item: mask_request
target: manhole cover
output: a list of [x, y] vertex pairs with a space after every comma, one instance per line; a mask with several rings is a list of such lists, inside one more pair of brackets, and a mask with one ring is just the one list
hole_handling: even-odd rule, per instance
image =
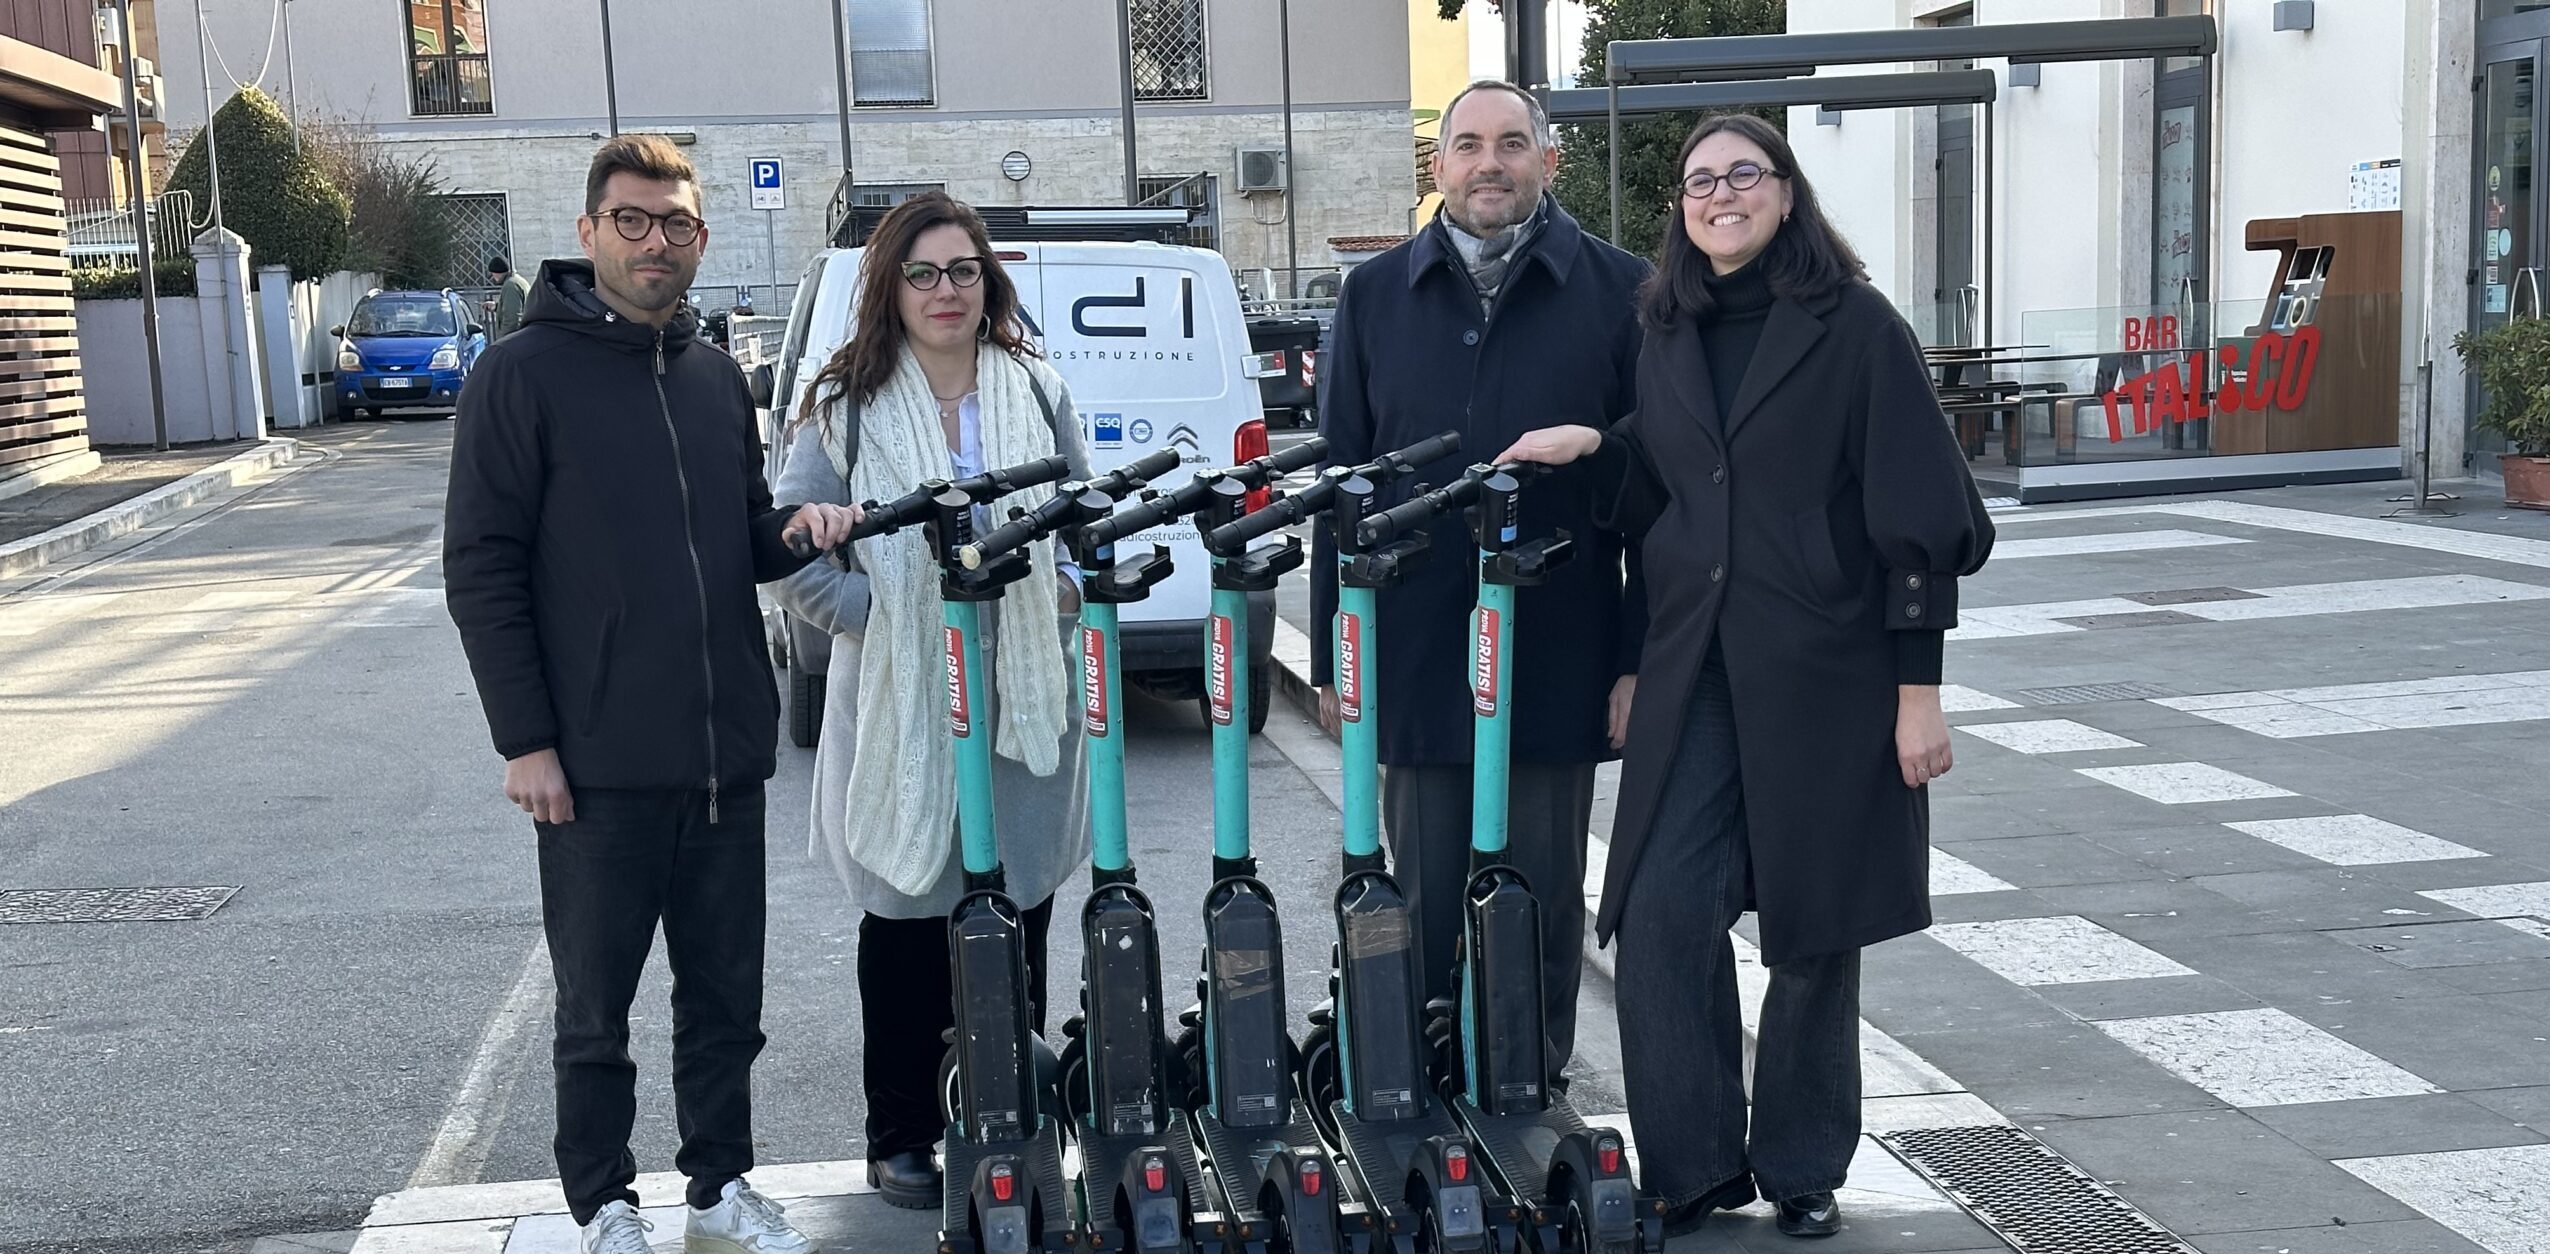
[[2026, 1132], [2006, 1124], [1901, 1130], [1879, 1136], [1898, 1156], [2019, 1250], [2032, 1254], [2195, 1254], [2193, 1249]]
[[2231, 587], [2206, 587], [2200, 588], [2122, 594], [2121, 599], [2158, 607], [2252, 599], [2263, 599], [2261, 594]]
[[2087, 629], [2121, 628], [2194, 625], [2209, 621], [2177, 610], [2148, 610], [2141, 611], [2058, 618], [2052, 621]]
[[2143, 682], [2118, 682], [2050, 687], [2017, 691], [2016, 695], [2033, 705], [2054, 705], [2117, 701], [2152, 700], [2182, 695], [2169, 687]]
[[34, 889], [0, 890], [0, 924], [197, 921], [211, 916], [239, 890], [229, 886], [153, 887], [99, 889]]

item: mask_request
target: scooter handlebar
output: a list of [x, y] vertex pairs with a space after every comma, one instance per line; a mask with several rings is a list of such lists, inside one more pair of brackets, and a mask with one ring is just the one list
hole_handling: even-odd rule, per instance
[[[962, 492], [978, 504], [1018, 490], [1056, 481], [1070, 470], [1067, 459], [1056, 456], [994, 470], [953, 482], [929, 480], [891, 503], [863, 502], [859, 507], [862, 515], [843, 544], [835, 548], [836, 553], [847, 549], [848, 542], [898, 531], [926, 520], [937, 496], [950, 491]], [[792, 529], [783, 532], [783, 540], [792, 553], [803, 559], [817, 554], [806, 534]]]
[[1368, 516], [1356, 528], [1356, 541], [1367, 548], [1382, 544], [1403, 533], [1421, 526], [1436, 515], [1464, 507], [1476, 499], [1488, 470], [1482, 467], [1472, 467], [1459, 479], [1443, 487], [1416, 496], [1396, 506]]
[[1032, 511], [1022, 511], [976, 543], [959, 548], [957, 556], [966, 569], [977, 569], [989, 560], [1070, 525], [1083, 508], [1083, 497], [1092, 492], [1105, 496], [1110, 502], [1119, 501], [1149, 480], [1174, 468], [1180, 460], [1175, 449], [1163, 449], [1085, 483], [1065, 483], [1060, 491]]

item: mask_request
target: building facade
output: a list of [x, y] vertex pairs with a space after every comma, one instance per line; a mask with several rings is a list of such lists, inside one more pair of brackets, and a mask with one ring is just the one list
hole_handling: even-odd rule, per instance
[[[433, 162], [455, 197], [469, 267], [500, 251], [522, 268], [548, 256], [574, 256], [584, 169], [616, 106], [620, 130], [670, 133], [700, 169], [712, 241], [696, 291], [710, 304], [731, 287], [786, 288], [825, 237], [826, 212], [843, 174], [833, 17], [824, 0], [609, 0], [611, 67], [606, 79], [600, 0], [363, 0], [287, 6], [296, 62], [269, 55], [270, 0], [204, 0], [217, 99], [236, 81], [258, 81], [301, 113], [345, 120]], [[1326, 235], [1402, 227], [1415, 192], [1409, 157], [1408, 26], [1402, 9], [1354, 0], [1291, 0], [1293, 163], [1263, 155], [1285, 141], [1277, 5], [1259, 0], [1134, 0], [1137, 164], [1143, 196], [1202, 208], [1193, 239], [1223, 250], [1236, 270], [1283, 266], [1295, 238], [1305, 267], [1323, 264]], [[1125, 192], [1115, 0], [835, 0], [843, 4], [851, 88], [850, 158], [860, 199], [877, 204], [929, 186], [979, 204], [1120, 204]], [[190, 57], [165, 66], [172, 128], [199, 125], [202, 95]], [[778, 160], [784, 208], [753, 209], [752, 171]]]
[[[120, 103], [120, 83], [99, 66], [94, 0], [16, 0], [0, 7], [0, 364], [0, 494], [63, 473], [76, 473], [97, 464], [88, 444], [87, 409], [73, 311], [64, 198], [64, 159], [57, 153], [57, 134], [90, 134]], [[129, 363], [103, 363], [105, 369], [123, 369]]]
[[[2426, 448], [2436, 477], [2494, 471], [2493, 443], [2467, 425], [2474, 397], [2450, 345], [2455, 333], [2539, 308], [2543, 201], [2531, 192], [2542, 38], [2550, 33], [2550, 8], [2532, 0], [1956, 0], [1821, 0], [1789, 6], [1791, 32], [2204, 14], [2219, 30], [2215, 56], [2132, 61], [1827, 67], [1825, 74], [1983, 68], [1999, 78], [1993, 104], [1846, 112], [1792, 108], [1787, 129], [1829, 212], [1927, 343], [1980, 345], [2069, 360], [2028, 363], [2020, 373], [2062, 398], [2032, 409], [2010, 445], [2049, 482], [2096, 477], [2091, 462], [2130, 478], [2236, 482], [2272, 455], [2288, 479], [2396, 474]], [[2206, 356], [2198, 371], [2175, 354]]]

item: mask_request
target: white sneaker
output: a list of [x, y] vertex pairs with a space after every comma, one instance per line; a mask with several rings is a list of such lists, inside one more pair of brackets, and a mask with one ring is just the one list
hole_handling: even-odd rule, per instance
[[625, 1200], [611, 1202], [599, 1211], [591, 1222], [581, 1229], [580, 1254], [652, 1254], [647, 1234], [654, 1226]]
[[812, 1254], [813, 1244], [789, 1224], [783, 1208], [739, 1179], [726, 1184], [718, 1204], [705, 1210], [689, 1208], [685, 1229], [685, 1254]]

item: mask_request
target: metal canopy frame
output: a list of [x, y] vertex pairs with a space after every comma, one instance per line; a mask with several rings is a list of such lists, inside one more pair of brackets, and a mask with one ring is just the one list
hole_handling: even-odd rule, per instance
[[[1593, 97], [1600, 96], [1609, 136], [1610, 238], [1620, 238], [1620, 119], [1716, 108], [1816, 105], [1839, 112], [1973, 103], [1984, 107], [1981, 196], [1979, 336], [1991, 335], [1996, 76], [1991, 70], [1941, 71], [1813, 77], [1823, 66], [2005, 58], [2014, 64], [2200, 57], [2210, 90], [2220, 34], [2211, 15], [1958, 26], [1917, 26], [1859, 31], [1615, 41], [1607, 44], [1604, 88], [1546, 92], [1551, 121], [1591, 122]], [[2200, 204], [2200, 228], [2209, 238], [2215, 226], [2214, 206]]]

